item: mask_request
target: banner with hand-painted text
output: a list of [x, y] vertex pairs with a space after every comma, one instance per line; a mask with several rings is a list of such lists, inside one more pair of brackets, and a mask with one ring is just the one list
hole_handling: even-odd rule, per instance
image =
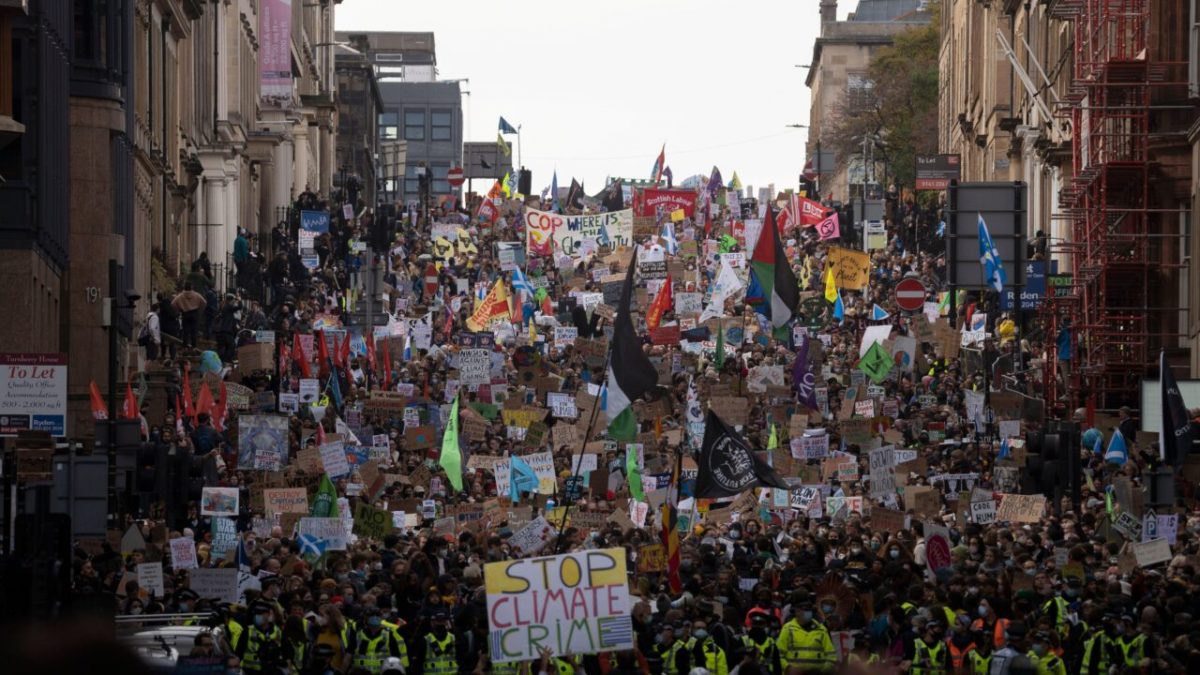
[[539, 648], [548, 647], [555, 656], [621, 651], [633, 648], [634, 644], [624, 549], [611, 548], [544, 557], [485, 564], [485, 582], [489, 623], [489, 645], [491, 662], [498, 663], [540, 659]]
[[694, 216], [697, 198], [697, 191], [690, 189], [666, 189], [648, 188], [641, 191], [637, 202], [637, 216], [652, 217], [659, 213], [670, 214], [680, 209], [684, 210], [684, 215], [690, 218]]
[[608, 245], [613, 249], [631, 246], [633, 234], [633, 218], [631, 209], [587, 215], [565, 215], [529, 209], [525, 215], [527, 253], [531, 256], [545, 256], [561, 253], [578, 255], [586, 240], [592, 240], [596, 246]]

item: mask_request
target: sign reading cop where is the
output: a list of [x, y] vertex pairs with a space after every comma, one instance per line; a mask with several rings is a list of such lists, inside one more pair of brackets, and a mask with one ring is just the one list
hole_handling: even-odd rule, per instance
[[550, 648], [555, 656], [633, 649], [634, 641], [624, 549], [612, 548], [492, 563], [485, 565], [485, 584], [489, 622], [489, 649], [492, 663], [524, 661], [540, 658], [539, 649]]

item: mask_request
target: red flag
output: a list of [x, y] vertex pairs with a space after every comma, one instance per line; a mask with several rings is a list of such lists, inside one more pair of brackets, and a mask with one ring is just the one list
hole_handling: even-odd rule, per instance
[[301, 376], [306, 379], [311, 378], [311, 370], [309, 360], [300, 344], [299, 335], [293, 335], [292, 360], [296, 362], [299, 366]]
[[227, 393], [225, 383], [222, 379], [219, 385], [219, 390], [218, 399], [216, 403], [212, 414], [213, 418], [213, 426], [218, 431], [224, 431], [224, 422], [227, 412]]
[[95, 420], [107, 420], [108, 416], [107, 407], [96, 382], [92, 380], [89, 385], [90, 403], [92, 415]]
[[325, 443], [325, 434], [322, 423], [318, 420], [315, 434], [316, 442], [319, 447]]
[[646, 315], [646, 321], [648, 328], [652, 331], [657, 329], [666, 310], [672, 306], [672, 279], [668, 273], [666, 280], [651, 304]]
[[196, 415], [207, 413], [211, 416], [215, 405], [211, 391], [206, 383], [202, 383], [200, 387], [197, 399], [195, 411]]
[[191, 364], [184, 361], [184, 393], [184, 408], [181, 409], [184, 411], [184, 416], [192, 420], [192, 424], [196, 424], [196, 409], [192, 404], [192, 395]]
[[140, 413], [136, 398], [132, 391], [131, 384], [127, 382], [127, 391], [126, 391], [124, 407], [121, 415], [123, 419], [139, 419]]
[[385, 340], [381, 347], [384, 372], [383, 376], [385, 389], [390, 390], [391, 388], [391, 369], [392, 371], [389, 347], [389, 341]]
[[353, 381], [350, 375], [350, 333], [347, 331], [339, 351], [340, 368], [346, 373], [347, 381], [349, 382]]
[[364, 339], [366, 346], [366, 351], [368, 363], [371, 371], [374, 372], [376, 368], [376, 352], [375, 343], [373, 335], [373, 331], [369, 330], [365, 334]]
[[316, 331], [318, 358], [319, 377], [324, 378], [328, 371], [329, 367], [329, 359], [330, 357], [325, 337], [324, 331]]

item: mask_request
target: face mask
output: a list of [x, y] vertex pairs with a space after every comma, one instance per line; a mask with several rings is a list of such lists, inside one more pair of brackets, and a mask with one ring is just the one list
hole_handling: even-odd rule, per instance
[[760, 642], [767, 636], [767, 632], [765, 628], [761, 627], [755, 627], [750, 630], [750, 635], [756, 642]]
[[348, 578], [348, 573], [335, 573], [335, 579], [340, 583], [344, 583]]
[[696, 629], [691, 633], [694, 637], [700, 640], [704, 640], [708, 637], [708, 633], [706, 629]]
[[269, 621], [269, 617], [265, 615], [256, 615], [254, 618], [255, 625], [261, 628], [267, 625]]
[[1071, 598], [1076, 598], [1079, 594], [1077, 589], [1071, 588], [1066, 588], [1065, 593], [1066, 597]]
[[135, 607], [131, 608], [130, 613], [134, 615], [139, 615], [142, 613], [143, 609], [140, 607]]
[[862, 553], [863, 549], [859, 546], [851, 547], [851, 551], [852, 555], [858, 555]]
[[1039, 643], [1035, 643], [1032, 647], [1033, 651], [1039, 656], [1043, 656], [1046, 652], [1046, 645]]
[[666, 639], [664, 635], [662, 634], [658, 634], [655, 636], [655, 640], [657, 644], [664, 644], [666, 643]]
[[988, 607], [981, 605], [977, 608], [977, 612], [980, 617], [986, 617], [988, 613]]
[[1026, 568], [1024, 570], [1025, 576], [1032, 577], [1036, 576], [1037, 572], [1036, 568]]
[[801, 620], [806, 623], [813, 620], [813, 612], [810, 610], [803, 610], [801, 613]]
[[448, 631], [447, 627], [443, 626], [438, 626], [433, 629], [434, 634], [440, 638], [445, 636]]
[[828, 615], [832, 614], [836, 608], [832, 605], [826, 604], [821, 604], [821, 610], [823, 614]]
[[879, 550], [881, 546], [881, 542], [875, 541], [871, 541], [869, 545], [872, 551], [877, 551]]
[[894, 549], [888, 552], [891, 559], [898, 559], [900, 556], [900, 551], [896, 549]]

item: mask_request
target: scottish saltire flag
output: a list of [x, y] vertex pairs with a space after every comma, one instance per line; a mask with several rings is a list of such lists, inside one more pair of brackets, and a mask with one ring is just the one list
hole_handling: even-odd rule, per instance
[[984, 274], [985, 282], [998, 292], [1002, 292], [1006, 281], [1006, 274], [999, 256], [999, 252], [990, 236], [985, 222], [981, 214], [978, 214], [978, 232], [980, 252], [980, 261], [984, 268]]
[[1104, 455], [1105, 461], [1110, 464], [1123, 465], [1128, 461], [1128, 450], [1123, 436], [1119, 430], [1114, 430]]
[[412, 357], [412, 338], [410, 333], [406, 338], [405, 345], [403, 351], [403, 358], [406, 362], [411, 361]]
[[514, 290], [519, 293], [525, 293], [527, 297], [531, 297], [536, 294], [536, 290], [531, 285], [519, 267], [513, 269], [513, 275], [512, 282]]
[[325, 553], [327, 545], [327, 540], [308, 534], [301, 534], [298, 538], [301, 556], [307, 556], [320, 557]]
[[874, 303], [872, 311], [872, 319], [877, 321], [881, 320], [885, 320], [889, 318], [890, 314], [878, 305]]
[[679, 245], [676, 237], [674, 231], [673, 223], [668, 219], [663, 225], [660, 236], [663, 241], [667, 252], [671, 255], [678, 255]]

